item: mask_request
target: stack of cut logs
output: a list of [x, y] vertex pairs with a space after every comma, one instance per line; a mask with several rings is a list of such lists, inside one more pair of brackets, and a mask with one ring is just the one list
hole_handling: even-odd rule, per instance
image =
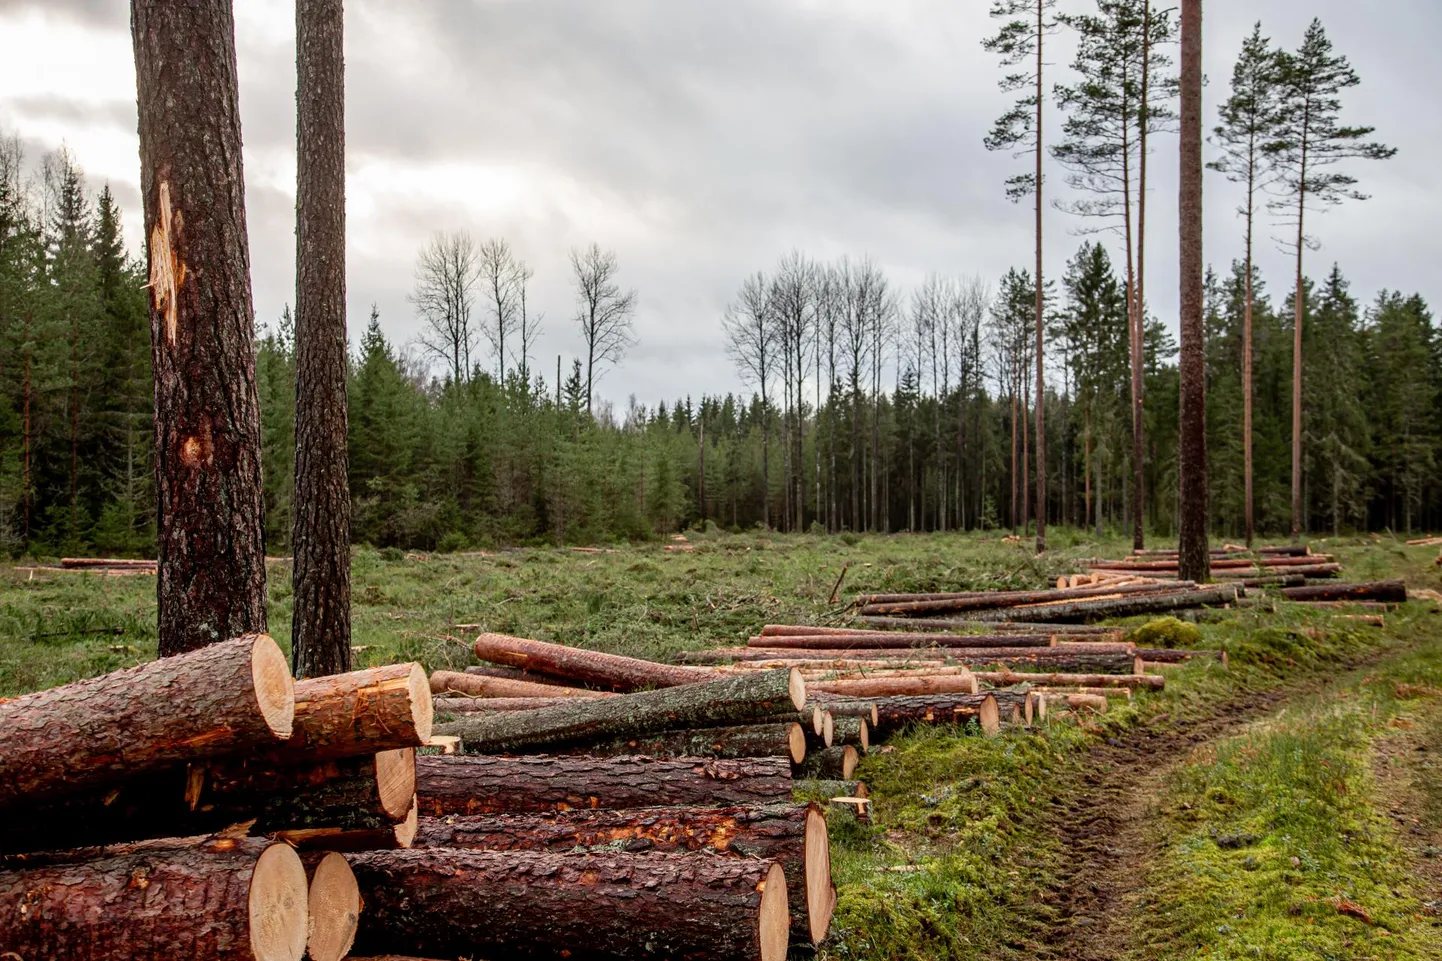
[[[1313, 554], [1308, 544], [1258, 547], [1253, 552], [1237, 545], [1225, 545], [1210, 551], [1210, 575], [1214, 581], [1236, 584], [1245, 588], [1286, 588], [1303, 586], [1308, 578], [1335, 578], [1341, 571], [1332, 554]], [[1103, 575], [1109, 577], [1127, 576], [1175, 582], [1178, 578], [1179, 552], [1169, 549], [1134, 550], [1132, 556], [1122, 560], [1093, 559], [1080, 562], [1090, 575]]]
[[977, 591], [948, 593], [864, 595], [856, 599], [860, 622], [870, 627], [909, 627], [922, 620], [926, 628], [976, 630], [1003, 623], [1011, 624], [1010, 629], [1037, 633], [1056, 632], [1056, 625], [1144, 614], [1161, 614], [1190, 608], [1233, 605], [1242, 593], [1242, 586], [1231, 582], [1215, 585], [1199, 585], [1190, 581], [1168, 580], [1123, 571], [1099, 571], [1059, 579], [1056, 589], [1024, 591]]

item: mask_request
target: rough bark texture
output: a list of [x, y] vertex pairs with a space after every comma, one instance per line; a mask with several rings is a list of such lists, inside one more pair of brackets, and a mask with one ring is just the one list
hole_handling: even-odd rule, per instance
[[[9, 958], [79, 961], [171, 961], [177, 957], [202, 961], [300, 961], [305, 948], [307, 901], [306, 872], [294, 850], [255, 839], [194, 840], [139, 846], [132, 851], [108, 855], [92, 851], [93, 860], [62, 858], [46, 863], [43, 857], [27, 867], [0, 869], [0, 946]], [[256, 938], [262, 915], [285, 929], [270, 937]], [[256, 876], [268, 878], [265, 892], [251, 890]]]
[[464, 673], [472, 675], [523, 681], [544, 685], [563, 687], [571, 687], [575, 684], [552, 677], [520, 669], [491, 665], [471, 665], [464, 668]]
[[[816, 804], [787, 803], [757, 807], [656, 807], [626, 810], [578, 811], [540, 815], [500, 815], [422, 819], [414, 847], [501, 851], [545, 851], [556, 853], [634, 853], [706, 852], [725, 856], [776, 861], [786, 874], [793, 933], [798, 940], [820, 942], [829, 926], [832, 884], [824, 815]], [[807, 829], [816, 834], [810, 849], [820, 862], [808, 865]], [[809, 906], [822, 916], [813, 920]]]
[[423, 746], [431, 735], [433, 720], [432, 701], [422, 667], [415, 663], [403, 663], [296, 682], [294, 734], [284, 745], [265, 754], [264, 762], [279, 765], [295, 765], [398, 748]]
[[1117, 598], [1102, 598], [1055, 605], [1028, 607], [997, 611], [980, 611], [975, 615], [980, 619], [1004, 619], [1014, 614], [1034, 620], [1082, 620], [1120, 617], [1236, 602], [1238, 587], [1229, 585], [1165, 594], [1141, 594]]
[[870, 744], [868, 720], [861, 717], [843, 717], [833, 718], [832, 727], [832, 743], [826, 746], [844, 746], [849, 745], [857, 747], [862, 753], [866, 752]]
[[461, 736], [466, 751], [476, 753], [502, 753], [589, 743], [622, 737], [636, 737], [661, 731], [745, 722], [803, 708], [805, 701], [804, 684], [795, 671], [778, 670], [635, 694], [618, 695], [601, 700], [584, 700], [541, 710], [461, 718], [440, 726], [437, 733]]
[[366, 907], [356, 945], [359, 953], [406, 952], [444, 957], [568, 958], [578, 961], [627, 961], [651, 957], [695, 961], [782, 961], [786, 947], [785, 927], [778, 946], [772, 938], [764, 947], [760, 922], [765, 894], [785, 890], [780, 868], [771, 862], [719, 858], [706, 854], [664, 855], [599, 854], [580, 856], [524, 851], [458, 851], [428, 849], [360, 854], [351, 860]]
[[351, 669], [350, 590], [350, 497], [348, 481], [346, 371], [345, 164], [343, 0], [298, 0], [296, 7], [297, 100], [296, 299], [295, 330], [296, 389], [293, 530], [293, 668], [299, 678], [345, 673]]
[[433, 708], [436, 715], [532, 710], [564, 703], [566, 699], [549, 697], [492, 698], [464, 696], [441, 696], [433, 699]]
[[713, 758], [782, 757], [798, 762], [805, 758], [807, 740], [806, 729], [794, 722], [782, 722], [684, 730], [577, 745], [572, 748], [575, 752], [596, 756], [701, 757]]
[[668, 687], [701, 682], [714, 679], [709, 671], [676, 666], [600, 652], [572, 648], [561, 645], [497, 634], [485, 633], [476, 638], [473, 649], [478, 659], [545, 675], [624, 692], [656, 687]]
[[560, 699], [602, 699], [614, 696], [612, 692], [591, 690], [481, 675], [444, 671], [434, 671], [430, 679], [430, 689], [437, 694], [455, 693], [479, 697], [550, 697]]
[[862, 615], [921, 614], [992, 610], [1061, 601], [1069, 601], [1121, 594], [1125, 595], [1154, 593], [1160, 590], [1175, 590], [1187, 585], [1173, 583], [1164, 585], [1150, 584], [1127, 585], [1112, 587], [1105, 586], [1033, 591], [987, 592], [967, 597], [949, 597], [869, 604], [861, 608]]
[[1362, 583], [1343, 583], [1287, 588], [1281, 592], [1286, 599], [1297, 601], [1334, 601], [1347, 600], [1401, 603], [1407, 601], [1406, 582], [1399, 580]]
[[851, 679], [813, 682], [811, 687], [820, 692], [845, 695], [852, 698], [881, 697], [904, 695], [959, 693], [977, 693], [977, 684], [975, 674], [968, 673], [953, 675], [864, 679]]
[[1023, 673], [1008, 671], [994, 672], [977, 672], [978, 680], [1000, 687], [1027, 683], [1048, 686], [1101, 687], [1124, 687], [1136, 689], [1161, 690], [1165, 687], [1165, 678], [1157, 675], [1119, 675], [1036, 672]]
[[162, 0], [133, 0], [131, 23], [136, 66], [142, 201], [149, 262], [159, 563], [157, 598], [160, 655], [172, 655], [266, 628], [263, 504], [259, 408], [254, 366], [254, 320], [249, 271], [233, 17], [230, 2], [176, 4]]
[[1135, 653], [1147, 662], [1173, 664], [1208, 659], [1215, 660], [1225, 666], [1228, 662], [1228, 657], [1226, 651], [1205, 649], [1200, 650], [1143, 648], [1138, 648]]
[[859, 760], [859, 752], [853, 746], [842, 746], [811, 753], [802, 764], [792, 766], [793, 777], [800, 779], [817, 779], [850, 780]]
[[813, 702], [821, 706], [835, 719], [847, 717], [859, 717], [865, 719], [874, 729], [878, 718], [875, 705], [872, 701], [847, 699], [841, 695], [833, 695], [818, 691]]
[[886, 697], [876, 700], [878, 712], [878, 731], [889, 734], [912, 723], [936, 724], [947, 723], [964, 723], [976, 718], [980, 724], [985, 711], [995, 722], [1001, 714], [998, 699], [992, 692], [972, 694], [954, 694]]
[[[976, 667], [994, 664], [1043, 665], [1055, 670], [1114, 671], [1130, 671], [1132, 647], [1124, 645], [1107, 645], [1101, 650], [1077, 650], [1064, 647], [1044, 648], [1000, 648], [975, 650], [953, 649], [945, 651], [945, 660], [951, 664]], [[763, 661], [757, 666], [796, 666], [810, 679], [816, 677], [816, 672], [833, 673], [856, 673], [862, 669], [872, 675], [903, 670], [918, 676], [932, 670], [936, 674], [946, 673], [939, 661], [913, 662], [901, 659], [857, 662], [834, 656], [842, 652], [809, 651], [796, 654], [827, 655], [831, 657], [794, 658], [785, 662]], [[830, 690], [808, 679], [811, 687], [818, 691]]]
[[869, 792], [865, 782], [857, 780], [840, 780], [806, 779], [793, 782], [793, 796], [803, 800], [828, 800], [835, 797], [869, 797]]
[[678, 653], [675, 658], [689, 662], [715, 665], [761, 665], [778, 662], [778, 666], [793, 666], [797, 664], [816, 664], [829, 662], [872, 663], [888, 663], [896, 666], [912, 663], [932, 663], [940, 661], [952, 652], [941, 649], [907, 648], [862, 650], [788, 649], [749, 648], [726, 648], [708, 651], [691, 651]]
[[1028, 635], [1011, 633], [986, 635], [976, 634], [887, 633], [870, 632], [852, 634], [832, 633], [813, 635], [792, 635], [786, 636], [762, 635], [748, 638], [748, 646], [773, 650], [800, 650], [811, 649], [834, 650], [897, 649], [941, 647], [985, 648], [996, 647], [1046, 647], [1054, 644], [1055, 636], [1046, 634]]
[[[293, 700], [284, 656], [268, 636], [244, 637], [196, 651], [0, 703], [0, 805], [34, 802], [106, 788], [135, 776], [192, 760], [202, 760], [240, 751], [270, 748], [292, 734]], [[280, 686], [257, 697], [256, 662], [273, 665]]]
[[399, 823], [384, 823], [374, 827], [351, 828], [331, 826], [274, 831], [274, 836], [299, 850], [351, 852], [403, 849], [410, 848], [418, 827], [418, 812], [414, 802], [405, 820]]
[[790, 763], [781, 758], [715, 759], [710, 758], [590, 757], [537, 757], [505, 758], [461, 755], [417, 757], [417, 789], [421, 814], [427, 816], [514, 813], [663, 806], [752, 806], [789, 800], [791, 788]]

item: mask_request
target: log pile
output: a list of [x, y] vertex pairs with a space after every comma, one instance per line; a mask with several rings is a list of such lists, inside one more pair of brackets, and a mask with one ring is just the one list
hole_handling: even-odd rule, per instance
[[[925, 594], [876, 594], [859, 596], [855, 601], [862, 621], [869, 626], [892, 626], [959, 615], [973, 628], [1002, 623], [1029, 623], [1032, 636], [1051, 634], [1051, 625], [1087, 622], [1143, 614], [1154, 614], [1210, 606], [1235, 605], [1243, 587], [1234, 583], [1211, 586], [1151, 576], [1150, 567], [1170, 565], [1174, 573], [1176, 561], [1147, 561], [1143, 562], [1098, 562], [1119, 564], [1118, 570], [1093, 570], [1090, 574], [1059, 578], [1055, 589], [1028, 591], [985, 591]], [[951, 643], [965, 643], [964, 637]]]

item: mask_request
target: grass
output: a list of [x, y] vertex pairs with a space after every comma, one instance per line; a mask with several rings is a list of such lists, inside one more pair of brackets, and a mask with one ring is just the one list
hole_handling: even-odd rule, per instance
[[[1197, 644], [1229, 650], [1232, 669], [1197, 663], [1177, 673], [1165, 692], [1143, 695], [1083, 724], [1066, 721], [993, 739], [935, 730], [909, 732], [862, 762], [875, 805], [873, 824], [836, 826], [837, 936], [823, 951], [831, 959], [1023, 958], [1033, 956], [1041, 914], [1032, 906], [1068, 853], [1049, 830], [1049, 814], [1063, 787], [1076, 782], [1091, 746], [1144, 724], [1157, 726], [1204, 716], [1246, 692], [1278, 692], [1367, 656], [1386, 655], [1385, 666], [1355, 680], [1344, 712], [1318, 701], [1180, 768], [1161, 802], [1163, 857], [1151, 867], [1153, 895], [1137, 923], [1156, 934], [1140, 957], [1326, 957], [1300, 945], [1335, 945], [1340, 957], [1420, 957], [1423, 926], [1409, 920], [1418, 900], [1403, 877], [1405, 860], [1369, 798], [1373, 788], [1363, 762], [1371, 740], [1432, 695], [1397, 698], [1395, 691], [1431, 691], [1442, 663], [1419, 605], [1389, 619], [1388, 631], [1335, 629], [1327, 616], [1286, 606], [1277, 614], [1246, 610], [1198, 627]], [[760, 533], [691, 535], [692, 552], [667, 552], [661, 544], [626, 546], [604, 554], [538, 547], [481, 554], [423, 556], [359, 549], [353, 564], [353, 633], [360, 666], [415, 658], [433, 670], [472, 662], [456, 623], [659, 659], [679, 650], [741, 643], [766, 622], [840, 623], [851, 592], [1037, 587], [1074, 568], [1077, 557], [1124, 554], [1128, 544], [1056, 530], [1048, 556], [1038, 560], [1023, 546], [974, 535], [801, 537]], [[134, 664], [155, 656], [154, 578], [37, 573], [0, 568], [0, 696], [9, 696]], [[1442, 587], [1431, 551], [1384, 538], [1354, 538], [1317, 545], [1338, 553], [1351, 580], [1404, 575], [1412, 587]], [[269, 608], [272, 631], [285, 646], [291, 607], [288, 566], [271, 566]], [[1265, 839], [1248, 850], [1216, 847], [1214, 833], [1241, 830]], [[1363, 906], [1373, 925], [1336, 912], [1339, 894]], [[1442, 813], [1442, 771], [1433, 771], [1434, 803]], [[843, 603], [828, 598], [844, 567]], [[1307, 852], [1306, 871], [1289, 865], [1298, 850]], [[1326, 844], [1327, 825], [1345, 824]]]

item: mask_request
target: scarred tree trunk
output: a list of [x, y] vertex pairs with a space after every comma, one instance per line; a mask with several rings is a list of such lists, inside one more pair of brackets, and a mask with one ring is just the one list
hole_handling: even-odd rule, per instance
[[348, 478], [346, 378], [343, 0], [299, 0], [296, 5], [297, 87], [296, 315], [295, 320], [296, 389], [293, 548], [293, 672], [300, 679], [350, 671], [350, 502]]
[[250, 286], [233, 18], [229, 0], [181, 4], [150, 0], [132, 0], [132, 29], [136, 66], [142, 194], [148, 247], [153, 359], [159, 562], [158, 593], [159, 652], [163, 657], [266, 628], [263, 507], [258, 400], [254, 366], [254, 320]]
[[1210, 560], [1207, 533], [1208, 509], [1205, 389], [1204, 270], [1202, 239], [1202, 135], [1201, 0], [1183, 0], [1181, 31], [1181, 105], [1179, 230], [1180, 234], [1180, 446], [1179, 483], [1180, 517], [1178, 577], [1199, 582], [1208, 580]]

